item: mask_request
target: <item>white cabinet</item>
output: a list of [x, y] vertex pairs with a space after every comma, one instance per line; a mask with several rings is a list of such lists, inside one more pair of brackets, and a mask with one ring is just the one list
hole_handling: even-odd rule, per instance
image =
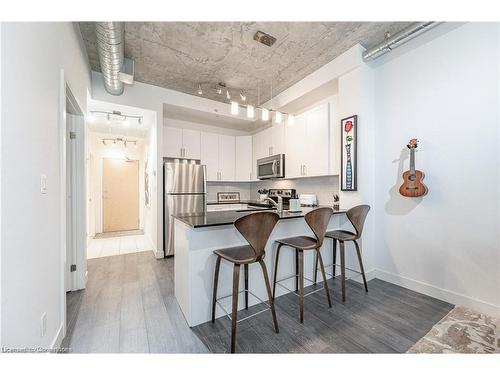
[[219, 176], [219, 137], [217, 134], [201, 132], [201, 162], [206, 165], [206, 172], [207, 174], [206, 179], [209, 181], [217, 181]]
[[235, 136], [235, 150], [236, 154], [235, 161], [235, 181], [248, 181], [252, 180], [253, 176], [253, 159], [252, 140], [252, 136]]
[[287, 125], [286, 130], [286, 147], [285, 176], [289, 178], [299, 177], [329, 175], [330, 147], [329, 103], [325, 103], [315, 108], [296, 117], [295, 125]]
[[235, 136], [220, 135], [212, 133], [201, 132], [201, 162], [206, 165], [207, 175], [207, 181], [235, 181]]
[[220, 135], [219, 138], [219, 181], [235, 181], [235, 136]]
[[168, 127], [164, 127], [163, 136], [163, 155], [167, 157], [182, 158], [197, 159], [201, 159], [200, 136], [200, 132], [195, 130]]
[[200, 133], [200, 131], [193, 130], [187, 129], [183, 129], [183, 143], [184, 153], [183, 157], [191, 159], [200, 159], [201, 157]]
[[173, 157], [178, 158], [182, 157], [182, 129], [176, 128], [164, 127], [163, 136], [163, 155], [167, 157]]

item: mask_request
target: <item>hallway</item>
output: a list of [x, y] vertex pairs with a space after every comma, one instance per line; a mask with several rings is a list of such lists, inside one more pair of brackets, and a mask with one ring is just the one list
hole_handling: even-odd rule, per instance
[[90, 239], [87, 250], [87, 259], [91, 259], [103, 257], [148, 251], [153, 250], [153, 246], [147, 236], [143, 234], [139, 235], [133, 235], [102, 238], [94, 238]]
[[166, 353], [203, 353], [208, 351], [187, 325], [175, 299], [173, 294], [173, 259], [156, 260], [151, 251], [134, 253], [88, 260], [88, 271], [89, 277], [86, 290], [68, 293], [68, 333], [61, 347], [70, 347], [71, 353]]

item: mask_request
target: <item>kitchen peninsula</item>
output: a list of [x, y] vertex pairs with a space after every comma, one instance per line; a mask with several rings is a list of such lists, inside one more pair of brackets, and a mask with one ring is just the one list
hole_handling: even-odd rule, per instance
[[[207, 212], [197, 215], [175, 215], [175, 296], [190, 327], [209, 321], [211, 317], [211, 303], [215, 261], [214, 250], [246, 244], [245, 240], [233, 225], [237, 219], [251, 212], [245, 211], [224, 211], [220, 212]], [[300, 213], [281, 212], [279, 221], [271, 235], [267, 245], [265, 261], [271, 277], [274, 269], [274, 259], [276, 248], [275, 239], [299, 235], [314, 235], [302, 217], [313, 208], [304, 208]], [[263, 300], [267, 300], [267, 296], [259, 265], [249, 265], [249, 290]], [[232, 268], [230, 264], [222, 261], [219, 278], [219, 296], [231, 295], [232, 279]], [[293, 275], [295, 270], [293, 251], [280, 254], [278, 279]], [[327, 229], [331, 230], [341, 227], [347, 219], [344, 214], [346, 210], [335, 210]], [[311, 280], [313, 276], [314, 260], [314, 252], [305, 252], [304, 257], [305, 276]], [[332, 264], [331, 241], [325, 240], [322, 253], [326, 265]], [[276, 291], [277, 296], [288, 293], [287, 289], [277, 286]], [[231, 298], [222, 301], [227, 311], [230, 311]], [[249, 305], [254, 305], [260, 302], [250, 294]], [[293, 287], [293, 279], [282, 282], [289, 288]], [[217, 318], [225, 314], [221, 308], [217, 307]], [[243, 302], [240, 298], [239, 310], [243, 308]], [[305, 279], [305, 286], [312, 284]], [[331, 272], [331, 266], [326, 272]]]

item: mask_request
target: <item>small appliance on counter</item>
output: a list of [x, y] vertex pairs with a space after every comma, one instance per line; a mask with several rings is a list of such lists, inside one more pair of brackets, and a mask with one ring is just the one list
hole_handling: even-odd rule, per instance
[[316, 194], [300, 194], [299, 199], [301, 207], [302, 206], [313, 207], [318, 205], [317, 198]]
[[300, 212], [301, 210], [300, 200], [297, 194], [296, 195], [295, 193], [289, 201], [289, 211], [292, 212]]
[[[296, 190], [294, 189], [270, 189], [268, 193], [269, 198], [278, 203], [279, 200], [278, 197], [282, 197], [282, 209], [285, 210], [289, 210], [290, 208], [290, 202], [292, 198], [296, 196]], [[297, 211], [300, 211], [300, 207], [299, 210]]]
[[240, 193], [238, 192], [217, 192], [217, 202], [220, 203], [239, 203], [240, 201]]

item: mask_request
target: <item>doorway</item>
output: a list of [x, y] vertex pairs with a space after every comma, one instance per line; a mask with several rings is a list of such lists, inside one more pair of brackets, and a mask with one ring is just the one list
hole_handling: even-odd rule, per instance
[[103, 158], [103, 182], [102, 198], [103, 232], [115, 232], [137, 230], [139, 229], [139, 160]]

